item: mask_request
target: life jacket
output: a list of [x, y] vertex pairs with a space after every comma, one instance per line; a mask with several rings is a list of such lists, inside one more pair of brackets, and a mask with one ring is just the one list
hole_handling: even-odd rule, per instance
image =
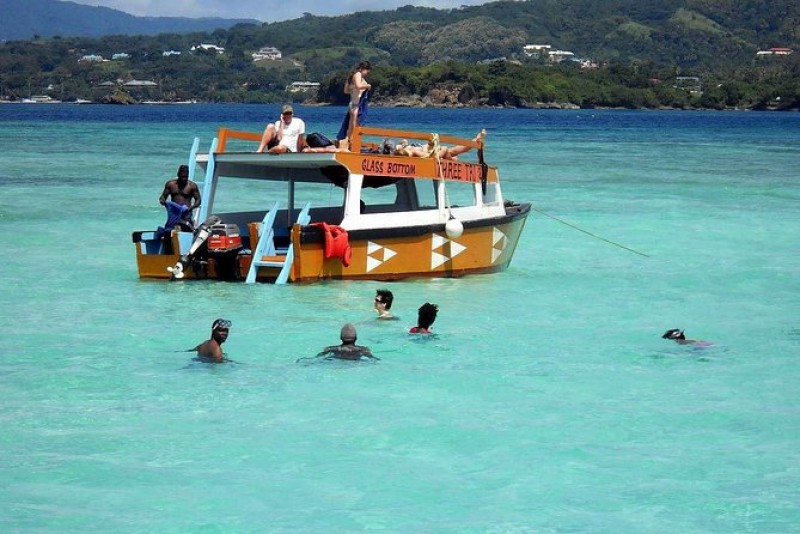
[[352, 250], [349, 242], [348, 231], [341, 227], [322, 222], [312, 223], [312, 226], [319, 226], [324, 232], [324, 259], [336, 258], [340, 258], [344, 267], [349, 267], [351, 260]]

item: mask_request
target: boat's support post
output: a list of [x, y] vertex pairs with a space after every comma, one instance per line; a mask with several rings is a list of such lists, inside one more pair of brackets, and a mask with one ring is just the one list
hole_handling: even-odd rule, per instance
[[188, 164], [189, 170], [189, 180], [197, 182], [194, 178], [195, 174], [196, 160], [196, 155], [198, 151], [200, 142], [199, 137], [195, 137], [190, 152]]
[[262, 225], [259, 239], [256, 248], [252, 254], [252, 259], [245, 283], [250, 284], [255, 282], [258, 268], [266, 266], [280, 267], [283, 263], [275, 264], [278, 262], [266, 261], [262, 261], [263, 256], [276, 256], [276, 251], [274, 241], [274, 221], [280, 204], [276, 201], [271, 209], [265, 215], [262, 221]]
[[[283, 266], [274, 284], [279, 284], [281, 285], [287, 283], [292, 266], [294, 253], [292, 244], [290, 242], [284, 262]], [[298, 213], [297, 223], [302, 226], [307, 226], [310, 222], [310, 209], [311, 203], [307, 202], [299, 214]]]
[[[215, 159], [214, 155], [216, 151], [218, 142], [217, 138], [214, 138], [209, 149], [208, 160], [205, 177], [201, 193], [201, 204], [199, 209], [199, 213], [195, 213], [196, 221], [205, 221], [208, 216], [213, 200], [211, 197], [211, 193], [214, 180], [215, 170]], [[194, 164], [189, 167], [193, 170]]]

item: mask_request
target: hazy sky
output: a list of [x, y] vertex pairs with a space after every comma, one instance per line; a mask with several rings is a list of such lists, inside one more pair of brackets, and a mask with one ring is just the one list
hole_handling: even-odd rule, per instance
[[94, 6], [104, 6], [138, 16], [173, 16], [197, 18], [201, 17], [250, 18], [267, 22], [271, 22], [301, 17], [304, 12], [322, 16], [338, 15], [361, 11], [393, 10], [398, 7], [409, 5], [432, 7], [440, 9], [456, 8], [465, 5], [481, 5], [489, 0], [71, 0], [77, 3]]

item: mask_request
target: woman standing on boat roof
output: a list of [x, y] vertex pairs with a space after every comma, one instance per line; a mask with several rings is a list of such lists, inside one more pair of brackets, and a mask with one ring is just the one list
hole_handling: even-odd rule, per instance
[[345, 93], [350, 94], [350, 99], [347, 118], [348, 124], [345, 138], [349, 141], [356, 126], [360, 125], [359, 116], [364, 114], [366, 110], [366, 93], [371, 89], [371, 85], [365, 79], [365, 75], [371, 71], [371, 66], [369, 61], [362, 61], [358, 65], [349, 75], [344, 88]]

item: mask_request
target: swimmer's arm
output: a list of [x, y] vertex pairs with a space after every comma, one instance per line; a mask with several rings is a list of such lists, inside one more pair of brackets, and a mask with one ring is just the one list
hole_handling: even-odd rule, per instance
[[190, 351], [197, 351], [198, 356], [206, 358], [212, 359], [216, 362], [224, 362], [224, 354], [221, 347], [217, 344], [212, 342], [210, 339], [196, 346], [196, 347]]
[[339, 347], [340, 346], [328, 346], [316, 355], [315, 357], [322, 357], [327, 356], [333, 354], [338, 351]]

